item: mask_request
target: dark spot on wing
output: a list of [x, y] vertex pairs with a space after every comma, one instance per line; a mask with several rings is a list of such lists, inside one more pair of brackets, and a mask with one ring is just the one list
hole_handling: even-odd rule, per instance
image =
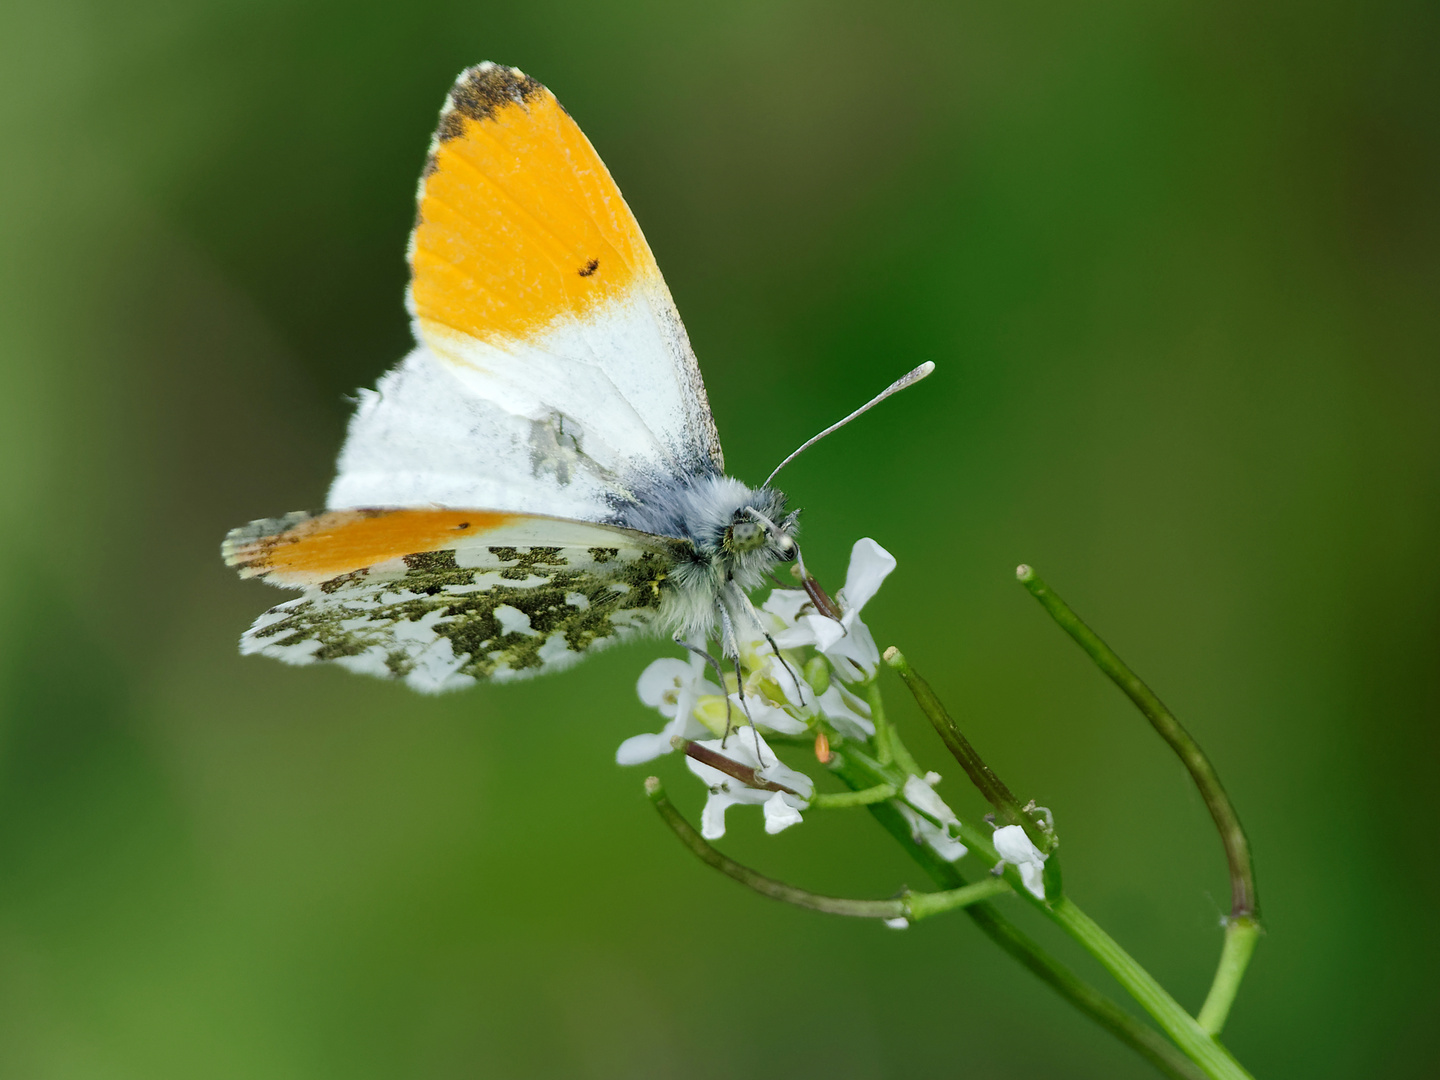
[[591, 258], [581, 270], [577, 271], [581, 277], [588, 277], [592, 275], [597, 271], [600, 261], [596, 258]]

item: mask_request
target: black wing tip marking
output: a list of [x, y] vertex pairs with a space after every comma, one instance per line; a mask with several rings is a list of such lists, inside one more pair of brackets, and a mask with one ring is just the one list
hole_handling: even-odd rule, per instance
[[532, 99], [547, 92], [544, 86], [518, 69], [487, 61], [463, 71], [452, 88], [437, 133], [438, 140], [442, 142], [463, 134], [465, 119], [477, 121], [492, 119], [499, 110], [514, 105], [524, 106]]

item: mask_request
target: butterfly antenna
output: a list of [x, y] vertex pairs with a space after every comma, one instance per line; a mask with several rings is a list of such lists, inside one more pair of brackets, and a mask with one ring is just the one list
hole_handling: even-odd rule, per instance
[[933, 362], [926, 361], [892, 384], [865, 404], [841, 420], [825, 429], [808, 440], [788, 456], [775, 468], [762, 486], [767, 487], [784, 467], [813, 445], [846, 425], [887, 398], [921, 380], [933, 372], [935, 366]]

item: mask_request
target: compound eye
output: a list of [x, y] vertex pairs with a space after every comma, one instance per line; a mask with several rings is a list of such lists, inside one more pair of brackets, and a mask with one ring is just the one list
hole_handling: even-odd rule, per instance
[[792, 537], [782, 532], [777, 538], [776, 545], [783, 557], [792, 559], [798, 547]]
[[742, 553], [756, 550], [764, 546], [767, 538], [763, 527], [752, 521], [740, 521], [733, 524], [726, 530], [725, 545], [732, 552]]

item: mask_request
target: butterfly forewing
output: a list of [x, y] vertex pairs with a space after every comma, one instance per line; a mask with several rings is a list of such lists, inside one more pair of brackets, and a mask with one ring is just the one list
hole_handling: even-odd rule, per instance
[[597, 153], [550, 91], [513, 68], [484, 63], [463, 73], [450, 93], [419, 187], [417, 222], [410, 242], [410, 304], [421, 345], [357, 410], [329, 499], [330, 506], [401, 505], [510, 505], [595, 521], [659, 480], [719, 474], [724, 464], [699, 369], [666, 285], [638, 225]]

